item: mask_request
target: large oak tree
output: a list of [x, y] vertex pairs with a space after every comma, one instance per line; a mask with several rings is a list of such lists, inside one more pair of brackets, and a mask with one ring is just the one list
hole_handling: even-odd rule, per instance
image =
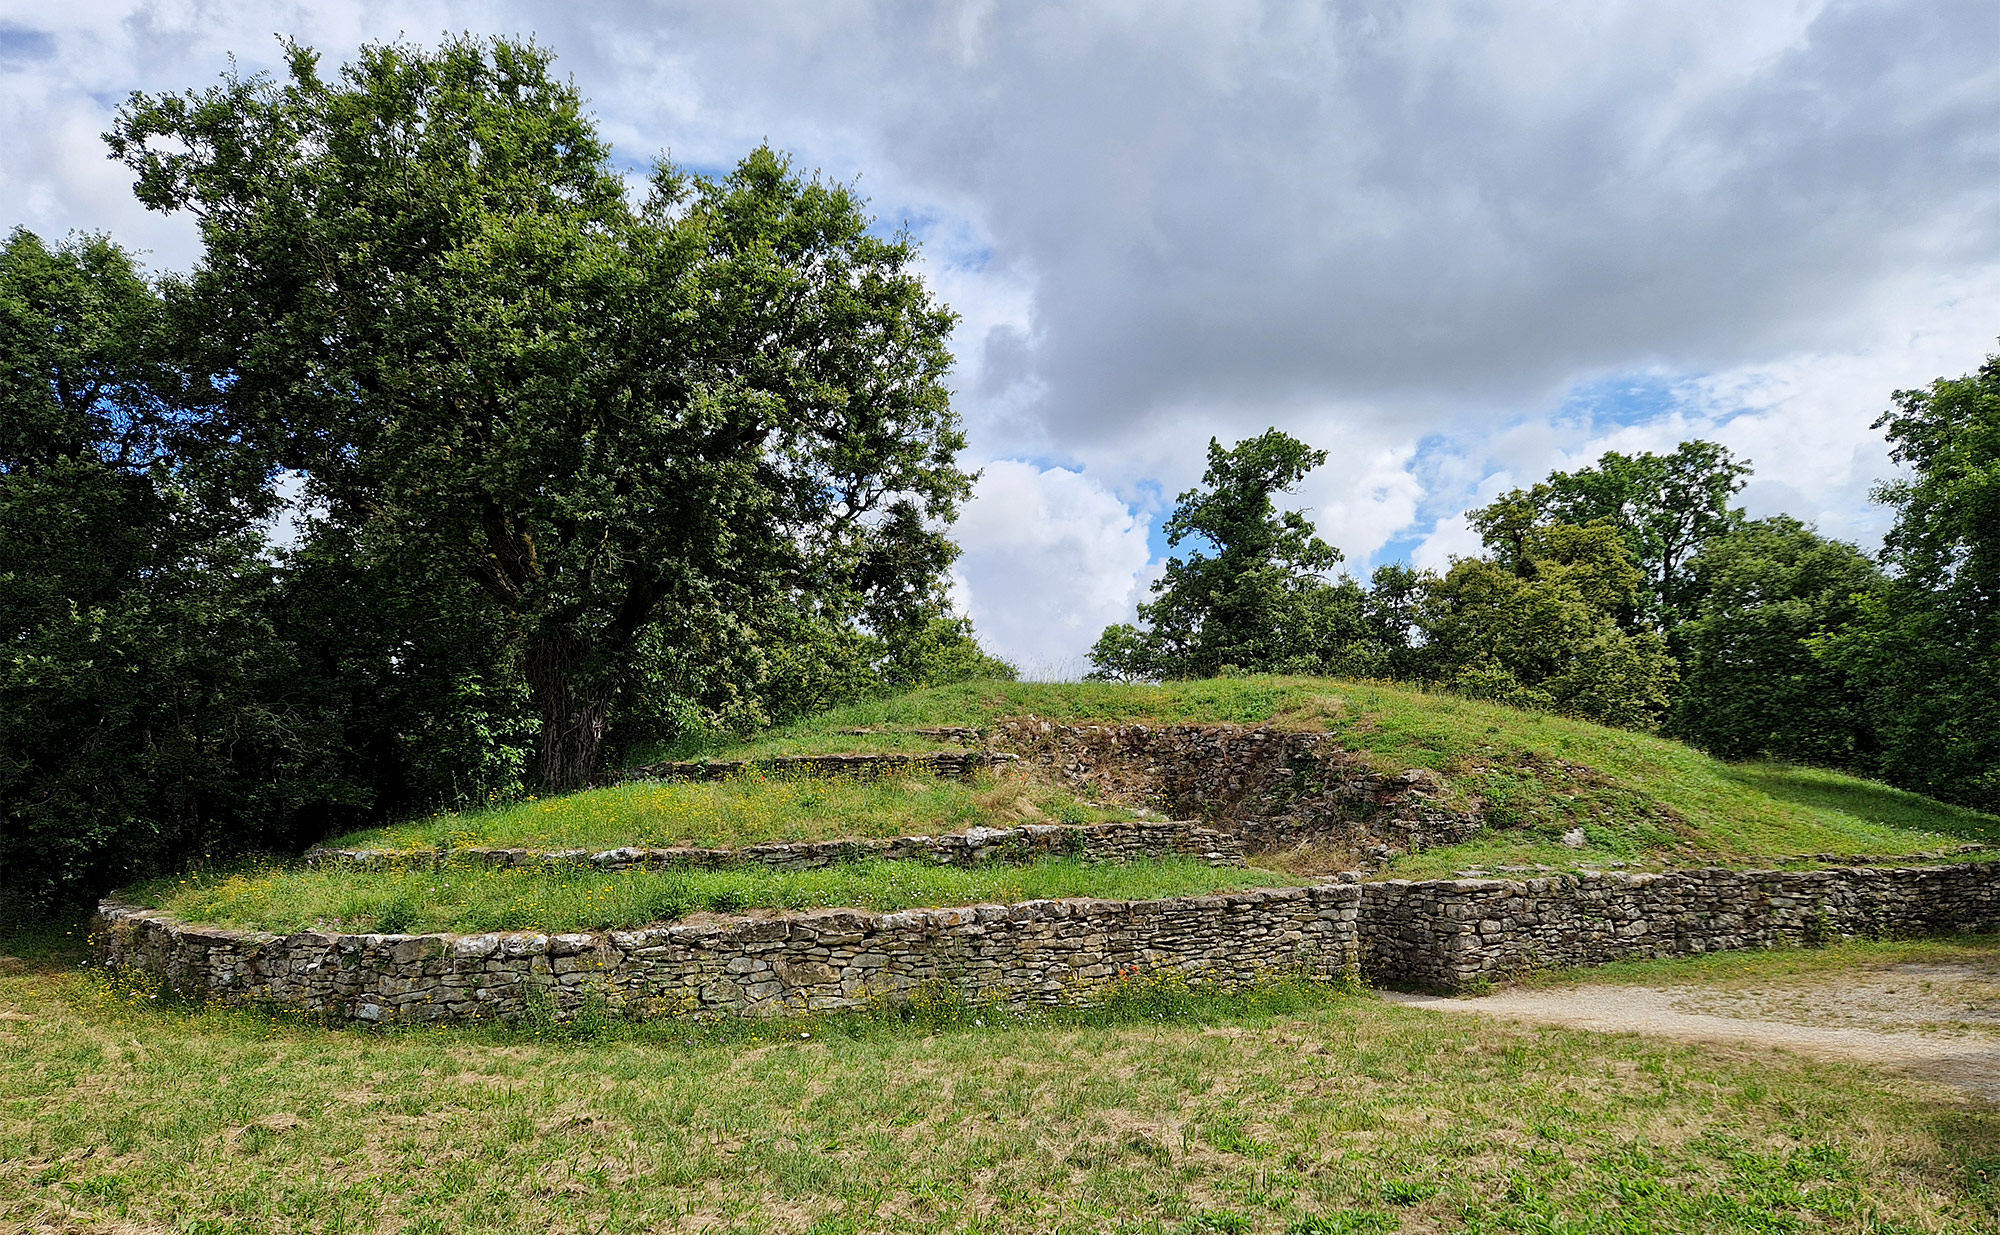
[[274, 462], [301, 475], [313, 514], [445, 565], [473, 580], [513, 634], [541, 721], [537, 770], [546, 787], [576, 787], [593, 774], [610, 710], [647, 632], [724, 645], [765, 620], [882, 630], [932, 617], [952, 548], [942, 532], [970, 485], [953, 460], [964, 442], [944, 384], [951, 316], [925, 289], [906, 238], [878, 236], [851, 191], [796, 175], [780, 155], [761, 148], [719, 180], [689, 175], [662, 161], [636, 193], [616, 168], [579, 95], [533, 44], [464, 38], [431, 50], [373, 45], [332, 78], [298, 45], [283, 79], [230, 76], [206, 91], [131, 98], [108, 139], [150, 207], [197, 216], [205, 255], [169, 298], [209, 341], [228, 431], [265, 444]]

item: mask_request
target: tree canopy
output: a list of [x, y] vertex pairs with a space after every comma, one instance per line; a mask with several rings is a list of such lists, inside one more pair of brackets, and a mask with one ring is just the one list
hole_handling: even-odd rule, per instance
[[1714, 539], [1689, 564], [1690, 582], [1701, 598], [1694, 616], [1683, 625], [1684, 673], [1668, 729], [1726, 758], [1777, 757], [1836, 767], [1872, 769], [1876, 755], [1873, 729], [1860, 690], [1849, 674], [1814, 653], [1814, 640], [1849, 625], [1859, 614], [1861, 599], [1881, 582], [1875, 566], [1854, 546], [1825, 538], [1797, 520], [1782, 516], [1750, 522]]
[[277, 844], [302, 795], [337, 801], [348, 792], [327, 754], [330, 719], [314, 698], [288, 695], [296, 657], [275, 629], [271, 609], [276, 580], [254, 523], [267, 506], [258, 469], [238, 458], [234, 442], [191, 440], [205, 391], [173, 362], [176, 351], [162, 303], [126, 253], [99, 236], [54, 247], [18, 230], [0, 248], [0, 647], [0, 894], [38, 902], [78, 895], [210, 846], [227, 849], [255, 838]]
[[1170, 546], [1203, 545], [1168, 560], [1151, 601], [1138, 606], [1144, 629], [1123, 624], [1106, 629], [1091, 653], [1099, 674], [1122, 677], [1189, 677], [1213, 675], [1228, 666], [1261, 669], [1311, 662], [1340, 598], [1329, 593], [1324, 574], [1341, 560], [1340, 552], [1320, 539], [1301, 511], [1277, 511], [1274, 495], [1292, 491], [1302, 478], [1324, 462], [1327, 455], [1274, 428], [1226, 449], [1212, 437], [1201, 487], [1182, 492], [1164, 530]]
[[1689, 440], [1667, 455], [1604, 453], [1595, 466], [1555, 473], [1529, 489], [1512, 491], [1472, 516], [1496, 562], [1512, 567], [1522, 560], [1522, 542], [1533, 527], [1554, 524], [1583, 525], [1603, 520], [1618, 529], [1645, 583], [1622, 620], [1629, 628], [1642, 621], [1669, 635], [1696, 612], [1700, 583], [1689, 574], [1688, 563], [1709, 541], [1742, 525], [1743, 511], [1728, 505], [1751, 468], [1711, 441]]
[[433, 51], [378, 44], [330, 78], [307, 48], [289, 46], [287, 80], [232, 76], [206, 91], [132, 98], [109, 138], [151, 208], [195, 214], [206, 252], [169, 297], [206, 347], [225, 422], [303, 478], [307, 502], [328, 536], [361, 530], [377, 555], [419, 558], [471, 581], [514, 645], [540, 721], [536, 780], [556, 788], [590, 779], [614, 708], [648, 638], [716, 662], [748, 660], [774, 626], [837, 641], [856, 630], [925, 629], [944, 614], [940, 580], [955, 551], [943, 531], [970, 485], [953, 458], [964, 442], [944, 384], [951, 314], [923, 286], [907, 239], [879, 237], [848, 188], [799, 177], [779, 154], [760, 148], [720, 180], [658, 164], [636, 205], [574, 87], [551, 75], [549, 54], [530, 43], [460, 38]]
[[1847, 673], [1860, 686], [1879, 746], [1879, 772], [1899, 784], [1989, 810], [2000, 809], [2000, 356], [1993, 356], [1975, 374], [1938, 380], [1925, 389], [1895, 392], [1893, 406], [1875, 424], [1887, 430], [1893, 457], [1909, 474], [1879, 485], [1875, 497], [1897, 514], [1881, 555], [1887, 575], [1862, 597], [1854, 619], [1815, 638], [1813, 647], [1825, 661]]

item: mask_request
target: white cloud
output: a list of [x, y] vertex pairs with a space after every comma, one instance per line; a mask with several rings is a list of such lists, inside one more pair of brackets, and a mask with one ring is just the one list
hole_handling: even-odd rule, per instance
[[[662, 149], [697, 167], [721, 167], [764, 138], [871, 195], [876, 212], [924, 240], [926, 274], [964, 317], [954, 342], [972, 466], [991, 465], [964, 525], [962, 576], [982, 631], [1017, 656], [1072, 655], [1106, 621], [1129, 618], [1145, 525], [1199, 476], [1209, 436], [1230, 442], [1274, 424], [1334, 454], [1298, 497], [1358, 571], [1396, 543], [1424, 563], [1475, 547], [1455, 515], [1505, 476], [1520, 484], [1610, 449], [1668, 449], [1685, 434], [1713, 436], [1756, 461], [1755, 514], [1783, 508], [1865, 541], [1882, 529], [1865, 491], [1888, 466], [1871, 421], [1892, 390], [1976, 366], [2000, 324], [2000, 7], [1987, 0], [1608, 0], [1584, 6], [1437, 0], [956, 3], [923, 9], [867, 0], [563, 6], [442, 0], [275, 6], [243, 0], [83, 0], [59, 7], [0, 0], [0, 225], [104, 229], [174, 267], [195, 254], [192, 226], [141, 211], [96, 140], [127, 93], [209, 85], [234, 51], [247, 71], [277, 67], [275, 28], [322, 48], [329, 69], [365, 40], [469, 30], [538, 36], [591, 101], [620, 156], [642, 164]], [[1679, 397], [1637, 420], [1573, 404], [1593, 381], [1639, 373], [1672, 387]]]
[[1140, 593], [1149, 558], [1146, 528], [1121, 501], [1078, 472], [1004, 459], [988, 464], [955, 529], [963, 549], [955, 591], [988, 648], [1036, 676], [1065, 676], [1081, 667], [1085, 653], [1105, 626], [1129, 618]]

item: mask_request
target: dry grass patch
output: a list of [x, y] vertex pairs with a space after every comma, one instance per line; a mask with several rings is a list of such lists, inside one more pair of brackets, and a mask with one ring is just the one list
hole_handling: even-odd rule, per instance
[[1329, 994], [1275, 1012], [1189, 1005], [1189, 1019], [1082, 1026], [951, 1023], [748, 1026], [731, 1042], [660, 1024], [619, 1030], [596, 1042], [535, 1042], [487, 1031], [331, 1032], [240, 1013], [134, 1006], [77, 974], [0, 978], [0, 1005], [33, 1019], [0, 1026], [0, 1219], [20, 1225], [217, 1232], [364, 1231], [1251, 1231], [1945, 1231], [1986, 1229], [1995, 1199], [1975, 1174], [2000, 1156], [2000, 1118], [1869, 1072], [1765, 1054], [1729, 1056], [1681, 1046], [1470, 1022]]

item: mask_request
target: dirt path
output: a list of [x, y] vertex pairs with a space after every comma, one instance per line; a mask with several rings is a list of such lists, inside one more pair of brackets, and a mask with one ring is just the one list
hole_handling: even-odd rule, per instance
[[1513, 990], [1472, 998], [1386, 993], [1384, 999], [1407, 1006], [1609, 1032], [1627, 1032], [1690, 1041], [1777, 1048], [1888, 1067], [1960, 1089], [1985, 1101], [2000, 1103], [2000, 959], [1993, 964], [1906, 964], [1804, 980], [1700, 986], [1588, 985], [1552, 990]]

